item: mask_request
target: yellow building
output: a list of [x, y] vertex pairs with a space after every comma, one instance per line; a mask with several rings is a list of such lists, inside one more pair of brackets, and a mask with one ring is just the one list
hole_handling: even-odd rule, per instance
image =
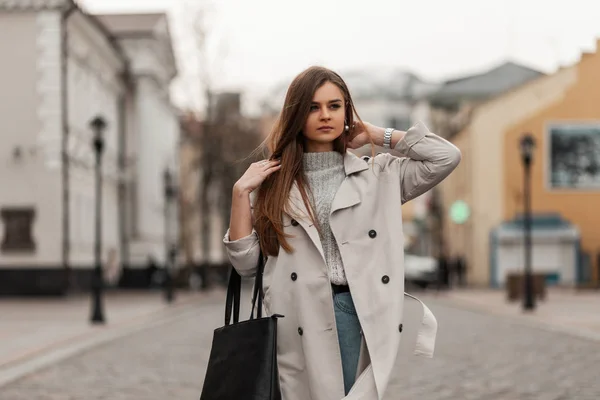
[[479, 105], [472, 111], [470, 122], [451, 139], [462, 150], [463, 160], [455, 172], [441, 185], [446, 216], [453, 201], [462, 200], [469, 205], [471, 212], [469, 220], [460, 226], [445, 218], [445, 242], [451, 255], [465, 255], [468, 267], [468, 283], [475, 285], [490, 285], [490, 232], [501, 223], [523, 212], [523, 169], [519, 151], [519, 141], [522, 134], [529, 131], [535, 138], [536, 144], [532, 169], [532, 213], [554, 212], [578, 227], [581, 237], [581, 249], [591, 255], [591, 281], [598, 282], [596, 255], [600, 250], [600, 213], [596, 212], [600, 199], [600, 86], [600, 53], [585, 53], [578, 64], [562, 69], [551, 75], [541, 77]]

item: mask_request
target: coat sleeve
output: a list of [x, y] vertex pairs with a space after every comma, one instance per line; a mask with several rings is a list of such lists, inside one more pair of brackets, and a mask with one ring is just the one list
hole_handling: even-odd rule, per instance
[[[227, 255], [232, 265], [241, 276], [246, 277], [250, 277], [255, 276], [260, 253], [260, 249], [259, 240], [257, 232], [253, 229], [250, 235], [231, 241], [229, 235], [230, 232], [228, 228], [225, 234], [223, 241]], [[254, 197], [251, 193], [251, 208], [254, 203]]]
[[459, 164], [462, 156], [460, 150], [450, 142], [431, 132], [423, 123], [419, 122], [409, 129], [403, 139], [398, 142], [394, 148], [402, 157], [397, 157], [387, 154], [389, 164], [399, 175], [403, 203], [415, 198], [431, 189], [447, 177]]

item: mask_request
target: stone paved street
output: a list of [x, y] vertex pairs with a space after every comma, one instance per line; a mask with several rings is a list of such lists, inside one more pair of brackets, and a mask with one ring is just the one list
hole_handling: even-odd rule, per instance
[[[394, 388], [391, 399], [414, 400], [478, 399], [493, 400], [590, 400], [600, 398], [599, 362], [600, 358], [600, 342], [547, 331], [516, 323], [509, 319], [449, 307], [442, 301], [424, 297], [439, 321], [439, 332], [435, 359], [423, 359], [410, 356], [411, 329], [407, 329], [406, 339], [402, 352], [408, 354], [402, 362], [402, 389]], [[0, 388], [0, 400], [198, 400], [214, 326], [222, 325], [222, 305], [202, 307], [174, 321], [115, 341]], [[414, 325], [419, 318], [416, 307], [408, 305], [406, 325]]]

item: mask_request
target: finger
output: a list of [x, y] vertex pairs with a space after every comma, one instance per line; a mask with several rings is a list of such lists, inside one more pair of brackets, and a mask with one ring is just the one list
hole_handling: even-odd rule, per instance
[[276, 165], [278, 166], [271, 167], [268, 169], [266, 171], [267, 174], [271, 174], [271, 173], [275, 172], [281, 168], [281, 165]]
[[269, 168], [275, 165], [279, 165], [280, 163], [280, 161], [278, 160], [272, 160], [265, 162], [263, 165], [264, 168]]

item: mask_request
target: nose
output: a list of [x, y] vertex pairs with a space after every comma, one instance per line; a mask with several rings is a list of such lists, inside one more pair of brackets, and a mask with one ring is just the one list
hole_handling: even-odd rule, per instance
[[330, 115], [329, 110], [325, 107], [321, 112], [321, 119], [324, 120], [328, 120], [330, 119]]

